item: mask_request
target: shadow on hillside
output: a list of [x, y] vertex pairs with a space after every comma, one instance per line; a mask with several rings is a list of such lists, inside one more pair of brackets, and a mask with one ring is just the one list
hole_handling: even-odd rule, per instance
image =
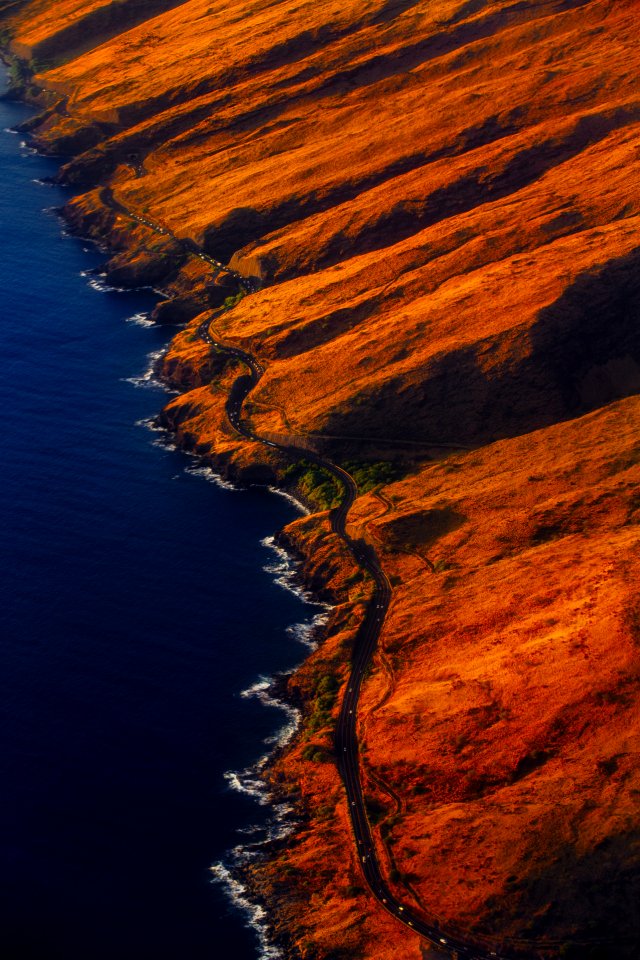
[[596, 273], [583, 274], [555, 303], [541, 311], [529, 330], [515, 328], [434, 357], [411, 375], [391, 378], [347, 410], [336, 413], [324, 427], [327, 434], [358, 434], [396, 436], [408, 440], [454, 442], [476, 445], [523, 434], [562, 420], [575, 418], [621, 398], [640, 393], [640, 249], [606, 264]]

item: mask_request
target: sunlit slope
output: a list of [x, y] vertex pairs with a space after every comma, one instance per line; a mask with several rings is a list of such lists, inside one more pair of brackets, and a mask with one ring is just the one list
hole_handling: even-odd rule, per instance
[[[291, 6], [282, 2], [226, 9], [193, 0], [42, 76], [43, 83], [70, 96], [65, 115], [51, 118], [39, 134], [48, 145], [100, 141], [68, 169], [72, 177], [94, 179], [134, 155], [145, 175], [120, 167], [114, 192], [121, 201], [206, 246], [214, 255], [266, 280], [296, 280], [255, 298], [239, 311], [234, 334], [259, 334], [273, 362], [264, 386], [297, 423], [339, 434], [366, 425], [367, 431], [402, 430], [406, 436], [481, 441], [528, 430], [627, 392], [617, 377], [595, 397], [583, 384], [593, 368], [638, 352], [636, 327], [624, 345], [609, 336], [612, 315], [619, 313], [612, 272], [634, 287], [639, 181], [631, 175], [640, 141], [640, 103], [635, 42], [635, 3], [359, 4]], [[585, 320], [581, 288], [596, 286], [603, 310]], [[588, 327], [589, 356], [576, 356], [570, 343]], [[470, 388], [452, 404], [452, 389], [462, 371]], [[345, 354], [353, 359], [352, 377], [339, 376]], [[301, 391], [291, 396], [291, 370]]]
[[[174, 298], [159, 314], [195, 321], [174, 340], [162, 369], [181, 390], [164, 415], [182, 443], [209, 457], [221, 469], [257, 480], [275, 477], [278, 457], [241, 441], [225, 421], [225, 396], [233, 376], [195, 335], [208, 314], [218, 335], [259, 355], [266, 373], [246, 408], [256, 430], [305, 437], [345, 460], [394, 459], [403, 478], [357, 501], [351, 531], [374, 542], [396, 588], [381, 653], [363, 693], [361, 734], [368, 793], [379, 824], [381, 862], [400, 893], [447, 922], [502, 937], [618, 939], [614, 959], [637, 957], [638, 797], [637, 437], [640, 376], [640, 53], [637, 42], [638, 0], [477, 0], [315, 3], [194, 1], [150, 5], [138, 26], [126, 19], [142, 6], [125, 3], [114, 35], [113, 4], [38, 1], [23, 5], [8, 23], [14, 50], [32, 58], [49, 107], [34, 130], [40, 147], [63, 156], [63, 176], [80, 190], [69, 215], [77, 230], [109, 238], [119, 253], [110, 266], [114, 282], [169, 282]], [[303, 956], [420, 957], [418, 942], [384, 915], [362, 889], [335, 768], [313, 760], [305, 739], [277, 772], [300, 788], [310, 817], [265, 882]], [[260, 280], [263, 288], [220, 315], [216, 309], [229, 291], [173, 243], [115, 213], [110, 197]], [[315, 584], [351, 576], [343, 566], [331, 567], [336, 545], [310, 521], [297, 524], [289, 536], [308, 561]], [[349, 651], [335, 631], [297, 683], [311, 699], [323, 670], [344, 670]], [[469, 449], [433, 465], [426, 456], [436, 442]], [[329, 726], [304, 735], [330, 750]]]
[[143, 22], [152, 16], [179, 4], [182, 0], [99, 0], [87, 3], [83, 0], [60, 0], [55, 4], [42, 0], [22, 4], [23, 9], [16, 13], [13, 21], [14, 51], [34, 64], [38, 68], [68, 59], [94, 47], [120, 33], [129, 26]]
[[369, 788], [390, 815], [395, 808], [387, 789], [402, 798], [401, 811], [386, 835], [386, 846], [399, 873], [410, 878], [417, 895], [445, 916], [473, 924], [480, 913], [483, 928], [498, 936], [571, 937], [589, 932], [632, 941], [638, 933], [640, 752], [638, 649], [640, 638], [640, 442], [640, 403], [635, 396], [579, 419], [433, 465], [361, 502], [355, 519], [363, 522], [400, 583], [381, 643], [391, 670], [380, 670], [369, 684], [362, 709], [367, 748], [366, 765], [376, 776]]

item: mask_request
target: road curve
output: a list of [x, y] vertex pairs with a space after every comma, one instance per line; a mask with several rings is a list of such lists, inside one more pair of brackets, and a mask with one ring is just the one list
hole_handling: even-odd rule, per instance
[[362, 872], [372, 893], [385, 910], [406, 926], [433, 944], [462, 960], [489, 960], [497, 957], [506, 960], [505, 954], [481, 950], [467, 942], [447, 935], [436, 925], [428, 923], [395, 897], [382, 875], [376, 853], [360, 779], [359, 751], [356, 728], [358, 700], [363, 681], [375, 650], [391, 599], [392, 589], [389, 579], [381, 567], [373, 548], [363, 541], [353, 539], [346, 530], [347, 516], [357, 496], [356, 483], [351, 475], [335, 463], [305, 448], [261, 438], [241, 418], [243, 403], [262, 377], [264, 369], [257, 359], [247, 352], [217, 340], [212, 336], [210, 319], [206, 318], [198, 327], [197, 334], [202, 341], [246, 365], [250, 373], [235, 380], [226, 405], [227, 416], [234, 429], [246, 439], [277, 448], [295, 459], [303, 458], [320, 466], [337, 480], [343, 492], [339, 506], [330, 512], [331, 528], [346, 544], [357, 565], [369, 574], [374, 584], [373, 595], [357, 634], [352, 655], [352, 668], [340, 709], [335, 732], [335, 744], [337, 765], [345, 787], [351, 822]]
[[[459, 960], [521, 960], [533, 950], [539, 958], [544, 953], [548, 960], [567, 941], [550, 939], [534, 941], [523, 938], [502, 938], [499, 943], [490, 939], [465, 937], [448, 931], [436, 921], [429, 921], [406, 905], [393, 894], [382, 874], [374, 843], [361, 782], [357, 733], [357, 707], [362, 685], [376, 649], [392, 596], [391, 582], [380, 565], [373, 547], [364, 541], [353, 539], [346, 530], [347, 517], [357, 495], [357, 486], [352, 476], [340, 466], [304, 447], [260, 437], [242, 418], [242, 408], [245, 400], [264, 374], [264, 367], [252, 354], [216, 339], [211, 333], [211, 321], [208, 316], [197, 328], [197, 335], [202, 341], [245, 365], [250, 373], [238, 377], [232, 386], [226, 405], [227, 418], [238, 434], [248, 440], [278, 449], [294, 459], [304, 459], [315, 463], [335, 478], [342, 490], [341, 503], [330, 512], [331, 529], [347, 546], [357, 565], [371, 577], [374, 585], [373, 595], [357, 633], [352, 654], [351, 671], [341, 705], [334, 735], [337, 766], [345, 788], [351, 823], [362, 872], [372, 894], [383, 908], [397, 920], [440, 950]], [[571, 941], [575, 945], [593, 945], [611, 941], [594, 939]]]
[[[260, 437], [242, 419], [242, 409], [245, 400], [264, 374], [264, 369], [258, 359], [241, 349], [217, 340], [211, 333], [211, 320], [207, 317], [197, 328], [197, 336], [204, 342], [245, 365], [249, 372], [236, 379], [227, 398], [226, 411], [230, 424], [245, 439], [278, 449], [295, 459], [303, 458], [317, 464], [336, 479], [342, 491], [341, 503], [330, 512], [331, 528], [348, 548], [356, 564], [371, 577], [374, 585], [373, 595], [357, 633], [353, 649], [351, 671], [337, 721], [334, 739], [337, 765], [345, 788], [354, 838], [363, 875], [372, 894], [383, 908], [399, 922], [442, 951], [459, 960], [522, 960], [526, 948], [539, 951], [559, 948], [563, 940], [530, 941], [524, 938], [502, 938], [500, 942], [450, 933], [436, 921], [429, 921], [406, 905], [393, 894], [382, 874], [376, 852], [361, 783], [356, 723], [358, 701], [362, 685], [376, 648], [392, 596], [392, 587], [378, 560], [374, 549], [364, 541], [353, 539], [346, 530], [347, 517], [358, 493], [354, 478], [338, 465], [304, 447]], [[135, 213], [114, 198], [109, 187], [102, 189], [103, 202], [119, 213], [180, 244], [187, 253], [209, 264], [216, 274], [224, 272], [232, 276], [245, 293], [255, 292], [259, 286], [258, 278], [245, 277], [201, 251], [192, 240], [179, 238], [169, 229]], [[572, 941], [577, 944], [605, 942], [594, 939], [587, 941]], [[504, 945], [508, 943], [513, 949], [506, 953]]]

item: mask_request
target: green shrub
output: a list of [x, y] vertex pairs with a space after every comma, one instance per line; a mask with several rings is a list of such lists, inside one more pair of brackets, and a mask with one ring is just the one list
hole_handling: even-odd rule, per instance
[[330, 758], [326, 749], [318, 745], [312, 744], [307, 744], [303, 749], [301, 755], [304, 760], [314, 762], [328, 762]]
[[321, 509], [330, 509], [338, 505], [341, 499], [341, 487], [333, 475], [316, 464], [303, 459], [292, 464], [285, 469], [283, 479], [287, 482], [295, 485], [305, 497], [313, 502]]
[[324, 674], [318, 682], [316, 688], [316, 693], [323, 694], [330, 694], [334, 695], [334, 700], [336, 695], [340, 688], [340, 682], [336, 676], [332, 674]]
[[8, 75], [11, 88], [15, 90], [20, 90], [24, 88], [28, 82], [30, 78], [29, 72], [27, 67], [21, 60], [13, 60], [9, 67]]
[[359, 494], [364, 494], [376, 488], [390, 483], [400, 477], [401, 471], [398, 463], [391, 461], [375, 461], [371, 462], [347, 461], [341, 465], [355, 480]]
[[226, 298], [223, 303], [221, 309], [226, 312], [234, 308], [246, 295], [246, 291], [242, 289], [237, 292], [237, 293]]
[[[325, 674], [317, 681], [312, 710], [305, 727], [308, 734], [313, 734], [321, 731], [333, 724], [331, 713], [335, 705], [340, 685], [338, 678], [330, 674]], [[323, 750], [311, 744], [304, 750]], [[321, 759], [310, 754], [304, 759]], [[324, 750], [322, 759], [327, 760], [328, 756]]]

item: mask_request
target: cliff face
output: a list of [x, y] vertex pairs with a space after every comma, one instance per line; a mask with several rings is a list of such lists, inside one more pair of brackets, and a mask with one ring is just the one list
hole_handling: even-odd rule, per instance
[[[639, 922], [638, 607], [640, 356], [640, 105], [637, 0], [365, 0], [296, 5], [288, 0], [119, 3], [31, 0], [3, 20], [14, 53], [30, 59], [46, 110], [32, 132], [41, 149], [66, 156], [61, 176], [80, 189], [67, 214], [78, 229], [109, 239], [118, 252], [109, 269], [120, 281], [164, 278], [172, 297], [158, 315], [191, 321], [164, 359], [164, 373], [183, 391], [163, 414], [183, 443], [242, 476], [268, 480], [282, 474], [283, 460], [241, 440], [225, 421], [224, 398], [234, 375], [194, 334], [208, 313], [220, 338], [258, 355], [266, 370], [246, 409], [257, 432], [302, 437], [358, 470], [365, 492], [350, 517], [351, 532], [374, 543], [396, 587], [379, 654], [361, 703], [362, 763], [383, 866], [400, 894], [443, 923], [498, 937], [553, 941], [548, 956], [573, 939], [609, 939], [615, 947], [565, 948], [565, 956], [636, 957]], [[272, 776], [298, 790], [310, 816], [296, 839], [259, 878], [302, 956], [420, 957], [420, 944], [370, 900], [359, 876], [340, 785], [330, 758], [332, 701], [318, 712], [322, 676], [344, 679], [349, 645], [365, 592], [319, 516], [295, 524], [286, 537], [310, 559], [310, 577], [338, 591], [339, 605], [327, 642], [291, 683], [310, 704], [307, 731]], [[232, 306], [228, 282], [185, 254], [191, 242], [263, 285]], [[128, 210], [170, 231], [165, 238], [125, 215]]]

